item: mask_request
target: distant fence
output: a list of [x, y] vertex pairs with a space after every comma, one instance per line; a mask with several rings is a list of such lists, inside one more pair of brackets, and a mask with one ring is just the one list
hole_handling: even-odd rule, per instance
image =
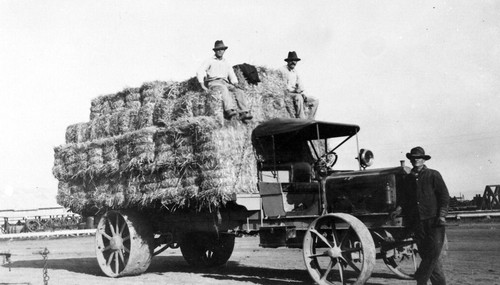
[[5, 210], [0, 210], [0, 234], [26, 233], [29, 232], [46, 232], [60, 230], [73, 230], [86, 228], [80, 215], [73, 213], [63, 207], [51, 207], [49, 208], [44, 208], [15, 210], [11, 209]]
[[82, 229], [80, 230], [64, 230], [48, 232], [36, 232], [20, 233], [16, 233], [4, 234], [0, 235], [0, 240], [21, 239], [33, 239], [37, 238], [58, 237], [73, 237], [89, 235], [95, 235], [96, 229]]

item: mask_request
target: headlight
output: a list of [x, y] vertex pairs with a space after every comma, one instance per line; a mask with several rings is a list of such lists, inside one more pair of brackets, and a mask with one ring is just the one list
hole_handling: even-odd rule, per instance
[[359, 155], [359, 157], [360, 165], [364, 168], [371, 166], [373, 164], [374, 156], [372, 151], [365, 149], [361, 149]]

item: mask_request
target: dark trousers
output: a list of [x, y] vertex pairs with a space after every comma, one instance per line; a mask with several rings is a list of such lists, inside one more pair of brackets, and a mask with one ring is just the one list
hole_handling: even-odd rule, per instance
[[418, 285], [426, 285], [429, 279], [433, 285], [445, 285], [446, 281], [440, 257], [445, 237], [445, 227], [443, 226], [435, 227], [435, 219], [427, 219], [418, 222], [415, 231], [415, 237], [420, 255], [422, 260], [415, 275]]

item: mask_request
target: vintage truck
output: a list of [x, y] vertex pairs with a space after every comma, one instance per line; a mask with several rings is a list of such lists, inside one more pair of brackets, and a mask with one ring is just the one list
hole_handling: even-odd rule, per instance
[[[237, 235], [254, 233], [260, 235], [260, 247], [289, 247], [302, 248], [305, 267], [314, 281], [319, 284], [364, 284], [371, 275], [376, 259], [381, 259], [397, 276], [409, 280], [415, 271], [419, 261], [416, 245], [405, 227], [404, 217], [390, 220], [388, 214], [395, 207], [399, 194], [402, 190], [402, 179], [410, 171], [402, 162], [397, 166], [387, 168], [369, 169], [375, 157], [371, 151], [359, 148], [357, 136], [360, 129], [357, 125], [325, 122], [301, 119], [273, 119], [261, 123], [253, 129], [251, 140], [257, 162], [258, 194], [237, 194], [223, 206], [209, 210], [178, 209], [172, 212], [159, 205], [142, 209], [106, 210], [99, 219], [96, 234], [96, 251], [98, 263], [105, 274], [111, 277], [140, 274], [147, 269], [153, 257], [168, 248], [180, 248], [183, 256], [190, 265], [208, 267], [224, 265], [232, 254]], [[349, 145], [356, 149], [346, 152], [356, 154], [357, 168], [349, 170], [338, 169], [336, 163], [342, 150]]]

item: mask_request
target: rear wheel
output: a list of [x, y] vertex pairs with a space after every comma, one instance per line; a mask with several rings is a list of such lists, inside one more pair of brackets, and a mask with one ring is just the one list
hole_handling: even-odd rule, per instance
[[403, 240], [395, 240], [390, 232], [383, 230], [374, 232], [374, 237], [378, 240], [380, 240], [380, 253], [383, 260], [386, 265], [394, 274], [403, 279], [414, 279], [414, 275], [421, 261], [416, 243], [411, 237]]
[[223, 233], [218, 234], [214, 233], [193, 232], [191, 233], [186, 233], [181, 242], [180, 247], [183, 257], [190, 265], [198, 267], [214, 267], [224, 265], [228, 260], [233, 252], [235, 240], [235, 236], [231, 234]]
[[129, 275], [137, 275], [146, 271], [150, 264], [153, 252], [153, 234], [151, 224], [145, 219], [138, 214], [131, 212], [110, 211], [101, 217], [96, 232], [96, 254], [99, 265], [104, 274], [110, 277], [117, 277]]
[[320, 285], [329, 284], [344, 284], [347, 282], [354, 282], [351, 284], [363, 284], [370, 278], [375, 262], [375, 246], [373, 240], [369, 231], [363, 223], [358, 219], [348, 214], [340, 213], [326, 215], [318, 218], [311, 223], [304, 237], [303, 246], [303, 254], [306, 267], [310, 275], [315, 282]]

